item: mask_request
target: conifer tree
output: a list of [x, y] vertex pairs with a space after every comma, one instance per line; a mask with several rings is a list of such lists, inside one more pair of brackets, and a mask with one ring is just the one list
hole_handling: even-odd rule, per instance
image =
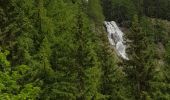
[[[133, 84], [133, 86], [135, 95], [135, 99], [142, 100], [140, 99], [145, 99], [149, 100], [152, 99], [157, 100], [161, 98], [164, 98], [165, 100], [168, 98], [166, 93], [164, 94], [162, 90], [161, 84], [166, 84], [166, 83], [167, 82], [163, 83], [158, 80], [164, 80], [165, 76], [162, 76], [161, 73], [164, 72], [163, 68], [161, 68], [160, 64], [156, 63], [157, 61], [156, 56], [156, 52], [155, 48], [156, 48], [154, 41], [154, 33], [156, 29], [154, 29], [153, 25], [150, 20], [146, 18], [138, 19], [138, 17], [136, 15], [132, 24], [132, 34], [128, 34], [128, 36], [127, 36], [131, 41], [129, 49], [130, 50], [129, 54], [131, 54], [130, 60], [129, 62], [125, 62], [127, 63], [126, 72], [128, 75]], [[164, 88], [166, 88], [166, 85], [165, 86]]]
[[8, 61], [6, 57], [9, 53], [9, 51], [6, 51], [2, 52], [1, 50], [0, 55], [0, 86], [0, 99], [9, 100], [13, 99], [16, 100], [23, 99], [21, 100], [34, 99], [38, 98], [40, 91], [40, 87], [35, 86], [34, 84], [29, 82], [29, 83], [23, 82], [20, 80], [22, 80], [29, 74], [26, 74], [30, 71], [30, 67], [29, 67], [25, 65], [21, 65], [16, 68], [12, 70], [10, 69], [12, 68], [9, 61]]
[[[78, 9], [76, 25], [77, 25], [75, 32], [75, 41], [78, 43], [77, 46], [75, 55], [76, 59], [76, 65], [75, 65], [77, 73], [77, 85], [78, 91], [79, 93], [77, 99], [79, 100], [94, 99], [101, 98], [97, 96], [101, 95], [98, 92], [98, 87], [100, 83], [100, 79], [101, 71], [96, 53], [95, 48], [95, 46], [96, 42], [93, 43], [94, 39], [95, 39], [96, 35], [90, 31], [88, 20], [86, 15], [84, 15], [82, 9], [81, 5], [78, 6], [80, 6]], [[94, 74], [94, 70], [96, 71]]]
[[[169, 19], [169, 10], [170, 0], [96, 0], [0, 0], [0, 53], [0, 100], [38, 100], [36, 99], [45, 100], [169, 100], [170, 97], [169, 92], [169, 77], [170, 54], [168, 30], [160, 20], [148, 18], [149, 17], [160, 18], [165, 19]], [[120, 23], [128, 21], [130, 28], [127, 33], [128, 43], [128, 53], [130, 60], [126, 61], [118, 58], [110, 46], [105, 32], [103, 26], [104, 16], [106, 20], [114, 20]], [[148, 17], [143, 17], [145, 15]]]
[[104, 21], [104, 17], [102, 11], [103, 13], [102, 9], [103, 10], [101, 6], [101, 0], [89, 0], [88, 3], [88, 10], [90, 18], [97, 23], [102, 23]]
[[104, 13], [106, 18], [106, 20], [112, 21], [113, 20], [120, 23], [124, 21], [127, 21], [132, 20], [133, 16], [133, 15], [137, 13], [134, 3], [130, 0], [101, 0], [103, 1], [102, 5], [103, 4]]

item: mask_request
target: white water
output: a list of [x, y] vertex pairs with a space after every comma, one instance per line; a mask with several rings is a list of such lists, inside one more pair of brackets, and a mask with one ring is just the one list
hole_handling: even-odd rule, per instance
[[105, 21], [104, 23], [106, 27], [108, 34], [108, 39], [110, 43], [115, 49], [118, 55], [124, 59], [127, 60], [129, 60], [128, 56], [127, 58], [126, 49], [126, 45], [124, 44], [125, 40], [124, 42], [123, 37], [124, 34], [119, 28], [116, 23], [116, 22], [113, 21], [109, 22]]

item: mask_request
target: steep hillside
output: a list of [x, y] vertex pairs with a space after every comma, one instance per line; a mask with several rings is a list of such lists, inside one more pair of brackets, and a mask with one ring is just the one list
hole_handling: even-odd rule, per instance
[[170, 29], [169, 15], [170, 0], [0, 0], [0, 100], [170, 100]]

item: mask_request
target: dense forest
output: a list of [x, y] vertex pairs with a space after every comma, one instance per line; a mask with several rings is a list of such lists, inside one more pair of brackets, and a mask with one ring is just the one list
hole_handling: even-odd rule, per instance
[[[0, 0], [0, 100], [170, 100], [170, 18], [170, 0]], [[117, 23], [124, 33], [127, 47], [127, 53], [130, 60], [125, 60], [118, 56], [113, 48], [109, 44], [106, 30], [103, 24], [104, 20], [109, 21], [116, 21]]]

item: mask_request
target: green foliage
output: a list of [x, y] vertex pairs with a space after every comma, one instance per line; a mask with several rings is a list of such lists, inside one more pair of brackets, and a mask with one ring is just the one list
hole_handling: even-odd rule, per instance
[[143, 3], [144, 14], [145, 14], [150, 17], [157, 18], [165, 19], [170, 20], [169, 14], [170, 14], [169, 8], [170, 6], [170, 0], [143, 0], [144, 4]]
[[9, 61], [7, 61], [6, 56], [10, 53], [7, 51], [3, 52], [5, 53], [1, 52], [0, 53], [0, 63], [1, 67], [2, 67], [5, 69], [1, 69], [0, 72], [0, 99], [5, 100], [20, 100], [35, 99], [37, 98], [40, 92], [40, 88], [33, 85], [34, 84], [29, 83], [20, 85], [20, 80], [25, 77], [25, 76], [28, 72], [29, 71], [30, 71], [29, 67], [25, 65], [18, 66], [17, 68], [13, 70], [11, 69]]
[[132, 20], [134, 14], [137, 14], [136, 7], [135, 7], [133, 2], [130, 0], [101, 0], [103, 1], [104, 13], [106, 17], [106, 20], [113, 20], [119, 22], [130, 20]]
[[102, 23], [104, 21], [104, 17], [102, 13], [101, 0], [89, 0], [88, 3], [88, 9], [89, 15], [92, 19], [94, 21], [97, 23]]
[[134, 92], [136, 99], [141, 99], [156, 100], [163, 99], [168, 100], [169, 96], [165, 90], [168, 89], [168, 85], [166, 81], [166, 71], [164, 70], [165, 66], [160, 63], [162, 61], [159, 59], [157, 59], [156, 54], [158, 51], [154, 50], [156, 49], [155, 37], [160, 30], [159, 28], [155, 28], [154, 24], [149, 19], [144, 17], [140, 19], [137, 18], [139, 18], [138, 16], [134, 16], [134, 20], [132, 23], [132, 30], [130, 35], [130, 32], [127, 36], [131, 41], [130, 46], [129, 53], [131, 56], [131, 60], [127, 63], [127, 67], [126, 70], [129, 76], [129, 77], [133, 84]]
[[[150, 0], [140, 0], [139, 2], [136, 0], [88, 0], [88, 2], [85, 0], [0, 0], [0, 43], [1, 47], [0, 56], [0, 100], [81, 100], [138, 100], [142, 99], [147, 100], [167, 100], [170, 98], [169, 94], [169, 72], [170, 52], [168, 39], [169, 39], [168, 31], [165, 27], [163, 23], [156, 19], [152, 19], [142, 16], [144, 15], [152, 17], [168, 19], [169, 9], [169, 0], [156, 0], [157, 2]], [[130, 41], [128, 44], [129, 61], [125, 61], [118, 58], [110, 46], [109, 48], [108, 40], [102, 25], [104, 18], [107, 20], [114, 20], [121, 24], [127, 22], [130, 27], [130, 32], [125, 33]], [[156, 5], [160, 2], [160, 6]], [[164, 12], [168, 12], [165, 15]]]

